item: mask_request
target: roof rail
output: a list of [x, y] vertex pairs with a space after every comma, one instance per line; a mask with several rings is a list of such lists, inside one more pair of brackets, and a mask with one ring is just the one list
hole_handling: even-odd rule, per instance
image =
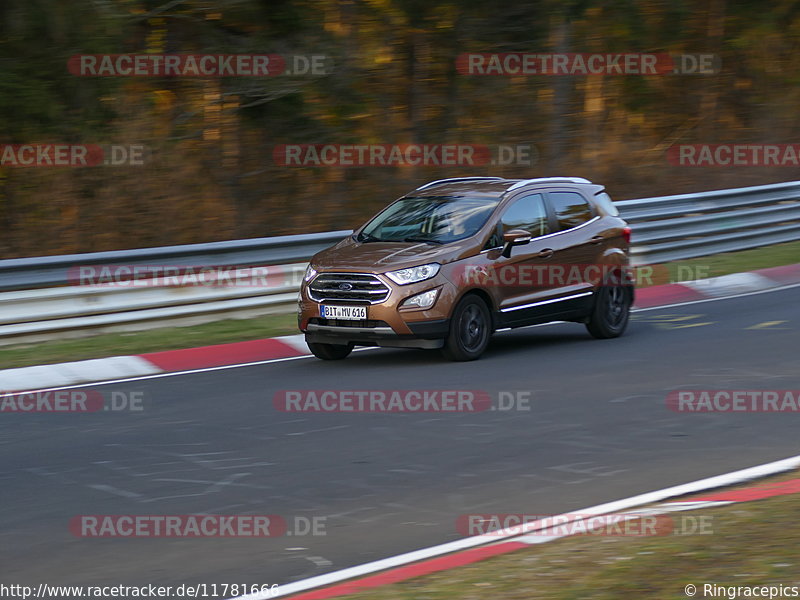
[[540, 178], [537, 178], [522, 180], [509, 187], [507, 191], [511, 191], [528, 184], [535, 183], [572, 183], [589, 184], [592, 182], [582, 177], [544, 177]]
[[416, 188], [416, 190], [421, 190], [431, 186], [440, 184], [445, 183], [462, 181], [477, 180], [499, 180], [501, 181], [505, 178], [497, 177], [489, 177], [476, 176], [472, 177], [459, 177], [436, 180], [428, 183], [420, 187]]

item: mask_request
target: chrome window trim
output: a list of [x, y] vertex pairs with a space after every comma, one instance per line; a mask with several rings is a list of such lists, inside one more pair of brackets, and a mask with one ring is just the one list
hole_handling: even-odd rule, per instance
[[578, 298], [593, 294], [593, 292], [589, 291], [567, 296], [521, 305], [517, 305], [500, 309], [502, 313], [525, 309], [534, 307]]
[[[530, 243], [558, 235], [574, 231], [588, 225], [593, 222], [602, 218], [601, 216], [597, 215], [591, 219], [581, 224], [569, 229], [551, 233], [536, 237], [532, 238]], [[481, 251], [480, 254], [494, 250], [503, 248], [503, 246], [499, 246]]]

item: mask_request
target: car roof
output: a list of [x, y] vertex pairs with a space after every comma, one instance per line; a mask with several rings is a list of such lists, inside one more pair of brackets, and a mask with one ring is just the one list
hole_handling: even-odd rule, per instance
[[528, 186], [537, 187], [552, 185], [592, 186], [594, 194], [604, 188], [581, 177], [547, 177], [528, 179], [507, 179], [496, 177], [464, 177], [462, 178], [453, 178], [433, 181], [423, 185], [405, 195], [409, 197], [426, 197], [459, 195], [465, 195], [491, 197], [500, 197], [510, 191], [524, 188]]

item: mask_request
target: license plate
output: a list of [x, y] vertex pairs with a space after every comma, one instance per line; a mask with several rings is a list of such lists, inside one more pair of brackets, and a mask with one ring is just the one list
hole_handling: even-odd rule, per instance
[[351, 320], [367, 320], [367, 308], [364, 306], [347, 306], [323, 305], [320, 307], [321, 313], [321, 317], [330, 319]]

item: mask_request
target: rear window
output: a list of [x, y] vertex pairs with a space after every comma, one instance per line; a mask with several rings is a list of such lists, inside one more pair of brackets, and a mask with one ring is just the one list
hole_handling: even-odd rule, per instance
[[575, 192], [549, 192], [549, 198], [561, 230], [573, 228], [586, 222], [594, 217], [592, 208], [588, 201], [581, 195]]
[[610, 216], [619, 216], [619, 211], [617, 207], [616, 207], [608, 194], [604, 192], [595, 195], [595, 202], [600, 206], [604, 213]]

